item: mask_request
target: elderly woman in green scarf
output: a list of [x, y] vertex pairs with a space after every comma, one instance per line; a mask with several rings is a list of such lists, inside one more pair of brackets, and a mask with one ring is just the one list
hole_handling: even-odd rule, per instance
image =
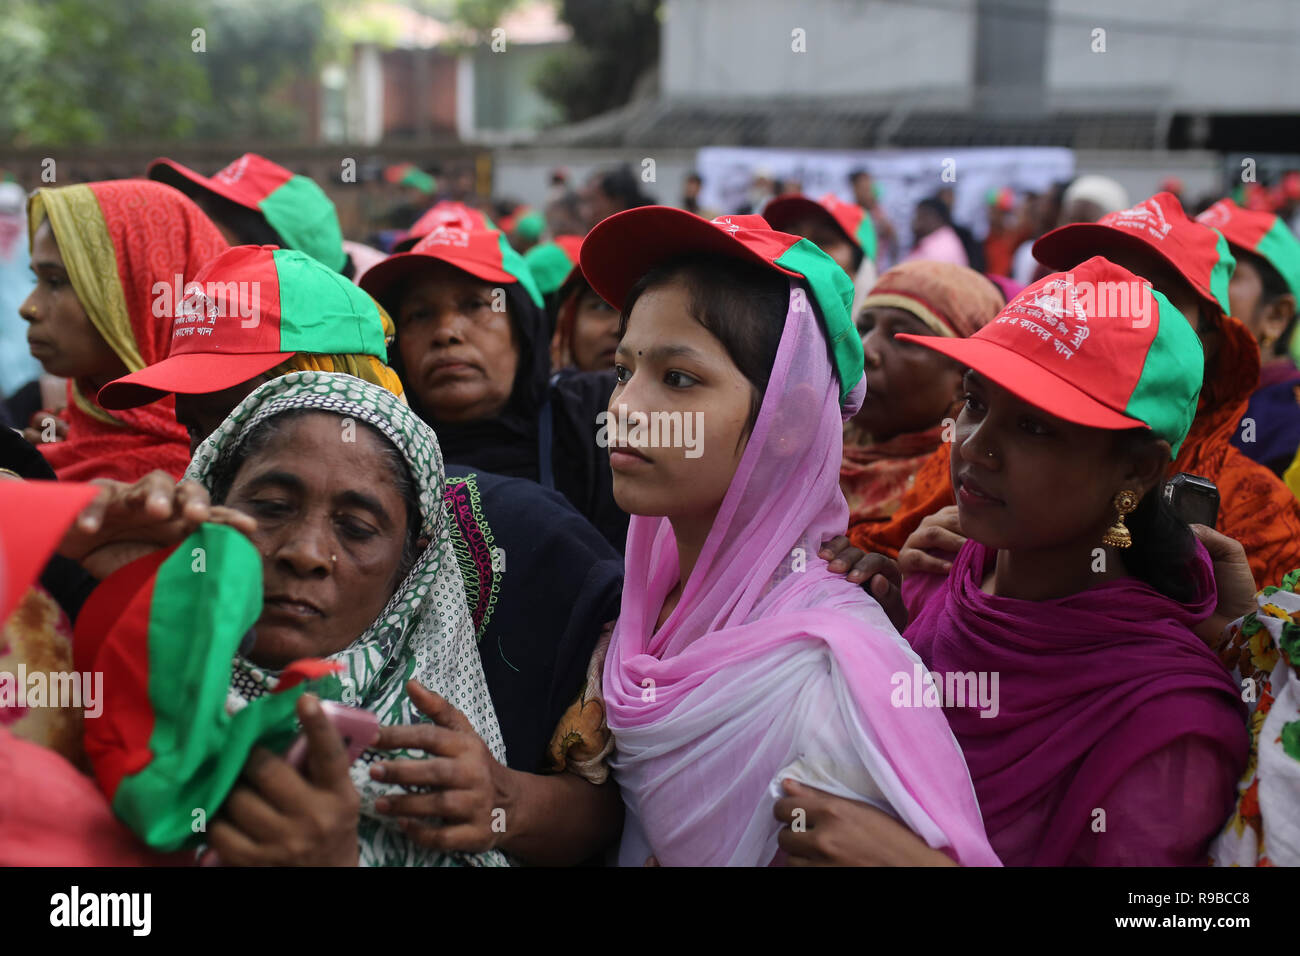
[[[263, 606], [252, 650], [236, 660], [227, 709], [235, 710], [273, 689], [283, 666], [303, 657], [321, 657], [343, 667], [337, 674], [339, 701], [376, 713], [383, 728], [422, 719], [405, 686], [410, 679], [437, 693], [464, 716], [496, 760], [504, 761], [504, 747], [483, 674], [443, 507], [444, 477], [441, 454], [431, 430], [391, 393], [349, 376], [306, 372], [279, 377], [251, 394], [199, 448], [186, 475], [207, 487], [214, 502], [253, 515], [259, 526], [250, 538], [263, 557]], [[360, 863], [374, 865], [503, 864], [501, 853], [444, 856], [413, 845], [394, 820], [376, 813], [375, 801], [398, 788], [372, 780], [368, 766], [381, 756], [371, 751], [349, 769], [361, 802], [358, 835]], [[226, 805], [227, 822], [211, 827], [212, 843], [224, 860], [253, 848], [270, 800], [246, 786], [235, 789]]]
[[[446, 518], [442, 456], [433, 432], [390, 392], [350, 376], [308, 371], [282, 376], [257, 388], [199, 447], [169, 513], [205, 522], [202, 512], [240, 514], [244, 525], [224, 536], [244, 564], [208, 565], [205, 575], [190, 575], [191, 536], [164, 559], [153, 587], [155, 611], [166, 567], [176, 568], [175, 585], [225, 589], [232, 595], [173, 601], [170, 620], [149, 622], [148, 681], [139, 687], [120, 672], [116, 692], [127, 717], [113, 716], [113, 681], [109, 680], [97, 774], [116, 811], [156, 849], [190, 845], [190, 807], [219, 807], [204, 836], [219, 861], [226, 864], [503, 865], [506, 852], [539, 862], [586, 856], [618, 831], [618, 799], [571, 774], [539, 775], [510, 770], [479, 656]], [[313, 658], [318, 696], [375, 713], [381, 733], [375, 746], [352, 763], [313, 696], [283, 691]], [[148, 739], [148, 761], [168, 765], [142, 786], [140, 766], [116, 744], [138, 697], [159, 698], [170, 693], [172, 733]], [[269, 751], [283, 749], [259, 715], [275, 711], [276, 733], [292, 727], [292, 693], [310, 748], [301, 771]], [[98, 554], [151, 539], [148, 532], [126, 527], [119, 540], [94, 541]], [[119, 650], [129, 613], [103, 614]], [[161, 487], [123, 486], [118, 495], [126, 500], [166, 493]], [[192, 724], [215, 739], [203, 752], [195, 754]], [[219, 764], [227, 776], [203, 788], [192, 784]], [[235, 643], [253, 621], [253, 642], [232, 656]], [[167, 689], [187, 680], [201, 682], [200, 694]], [[125, 796], [112, 768], [129, 764]], [[179, 654], [170, 636], [180, 629], [191, 635]], [[225, 628], [226, 644], [215, 647], [204, 635]], [[219, 538], [209, 524], [194, 533]], [[510, 813], [508, 833], [494, 825]], [[139, 564], [119, 565], [115, 578]], [[432, 768], [445, 776], [425, 780]], [[204, 801], [187, 799], [202, 789]]]

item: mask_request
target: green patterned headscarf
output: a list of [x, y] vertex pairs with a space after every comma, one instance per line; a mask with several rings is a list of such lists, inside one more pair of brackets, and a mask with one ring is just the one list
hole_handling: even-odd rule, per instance
[[[229, 466], [252, 429], [271, 417], [295, 410], [317, 410], [368, 424], [385, 436], [406, 460], [418, 489], [422, 533], [430, 542], [380, 615], [351, 645], [327, 659], [342, 665], [336, 684], [330, 680], [321, 696], [377, 713], [382, 726], [427, 721], [410, 700], [404, 686], [410, 677], [443, 696], [464, 714], [498, 761], [505, 762], [505, 749], [481, 665], [443, 501], [445, 481], [441, 451], [433, 431], [391, 392], [349, 375], [306, 371], [287, 374], [262, 385], [245, 399], [197, 450], [186, 474], [211, 490], [214, 476]], [[505, 857], [497, 851], [479, 854], [442, 854], [413, 844], [389, 818], [374, 811], [376, 797], [403, 792], [400, 787], [371, 780], [368, 765], [376, 760], [426, 756], [419, 752], [367, 751], [350, 772], [361, 796], [360, 853], [362, 865], [505, 865]], [[239, 657], [235, 662], [229, 704], [236, 709], [274, 688], [278, 675]]]

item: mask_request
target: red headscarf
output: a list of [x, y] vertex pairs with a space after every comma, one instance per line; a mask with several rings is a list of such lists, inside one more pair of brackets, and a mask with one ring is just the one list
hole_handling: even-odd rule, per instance
[[[218, 230], [193, 202], [168, 185], [143, 180], [123, 180], [38, 190], [29, 204], [29, 227], [32, 233], [48, 217], [76, 295], [94, 326], [132, 372], [163, 360], [169, 350], [177, 281], [182, 287], [206, 262], [228, 247]], [[69, 405], [63, 414], [68, 424], [68, 438], [39, 446], [61, 480], [104, 478], [132, 481], [157, 468], [180, 478], [189, 460], [187, 431], [176, 422], [173, 398], [131, 410], [108, 412], [98, 405], [85, 383], [68, 382]], [[166, 301], [163, 317], [155, 316], [156, 300]]]

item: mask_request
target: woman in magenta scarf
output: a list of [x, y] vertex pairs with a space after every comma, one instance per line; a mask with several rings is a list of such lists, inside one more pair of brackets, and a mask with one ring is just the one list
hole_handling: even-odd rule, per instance
[[[649, 206], [610, 217], [592, 230], [581, 251], [582, 268], [592, 285], [625, 316], [607, 425], [616, 499], [631, 514], [621, 614], [603, 666], [603, 703], [615, 746], [610, 761], [628, 811], [618, 861], [624, 865], [765, 865], [782, 860], [773, 808], [785, 777], [872, 804], [900, 818], [932, 848], [965, 864], [996, 865], [959, 750], [940, 710], [905, 710], [890, 705], [891, 680], [921, 665], [876, 603], [817, 558], [820, 543], [844, 528], [848, 510], [838, 486], [842, 424], [860, 405], [864, 385], [860, 341], [850, 321], [851, 283], [834, 262], [805, 240], [773, 231], [759, 216], [734, 216], [709, 222], [682, 211]], [[665, 442], [676, 416], [681, 440]]]
[[[914, 339], [969, 366], [951, 466], [962, 530], [967, 536], [948, 577], [914, 576], [903, 587], [915, 615], [906, 635], [945, 693], [954, 673], [998, 675], [996, 713], [944, 699], [946, 713], [970, 768], [990, 841], [1007, 865], [1185, 865], [1205, 863], [1207, 846], [1232, 810], [1236, 781], [1246, 763], [1247, 736], [1239, 690], [1194, 630], [1215, 611], [1216, 593], [1210, 560], [1189, 529], [1160, 499], [1161, 483], [1191, 424], [1201, 386], [1203, 358], [1195, 332], [1167, 300], [1129, 273], [1099, 257], [1032, 285], [970, 340]], [[886, 828], [872, 811], [836, 807], [843, 832], [880, 838]], [[1131, 308], [1108, 318], [1099, 289], [1129, 289]], [[852, 849], [835, 860], [852, 862]]]

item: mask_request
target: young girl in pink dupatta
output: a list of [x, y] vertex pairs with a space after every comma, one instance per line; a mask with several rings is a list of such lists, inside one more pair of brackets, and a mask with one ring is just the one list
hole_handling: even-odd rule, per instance
[[838, 485], [843, 421], [859, 408], [864, 388], [862, 349], [849, 315], [853, 287], [841, 269], [807, 240], [772, 231], [759, 216], [733, 216], [709, 222], [683, 211], [650, 206], [609, 217], [592, 231], [581, 250], [582, 271], [604, 299], [622, 308], [625, 319], [607, 425], [616, 499], [631, 517], [621, 613], [603, 665], [603, 703], [613, 739], [612, 768], [627, 810], [618, 862], [627, 865], [765, 865], [782, 860], [773, 810], [785, 778], [873, 804], [900, 819], [944, 860], [995, 866], [963, 759], [940, 710], [892, 707], [891, 691], [898, 674], [911, 675], [921, 664], [876, 603], [817, 558], [820, 544], [846, 527], [847, 507]]
[[[963, 341], [902, 336], [966, 364], [965, 405], [957, 419], [951, 469], [961, 528], [967, 536], [947, 576], [909, 575], [903, 589], [914, 615], [905, 635], [945, 690], [951, 675], [986, 671], [999, 676], [998, 709], [990, 715], [945, 699], [948, 718], [970, 769], [991, 844], [1006, 865], [1194, 865], [1206, 862], [1206, 848], [1230, 813], [1249, 744], [1240, 690], [1199, 636], [1215, 616], [1217, 595], [1211, 559], [1188, 527], [1161, 499], [1162, 481], [1188, 433], [1201, 389], [1204, 358], [1194, 329], [1166, 298], [1127, 270], [1097, 257], [1030, 286], [977, 334]], [[873, 844], [901, 839], [898, 826], [829, 797], [808, 811], [809, 822], [827, 821], [822, 840], [838, 848], [833, 854], [810, 852], [820, 862], [849, 864], [873, 857]], [[922, 548], [923, 527], [908, 544]], [[919, 863], [927, 848], [914, 840]]]

